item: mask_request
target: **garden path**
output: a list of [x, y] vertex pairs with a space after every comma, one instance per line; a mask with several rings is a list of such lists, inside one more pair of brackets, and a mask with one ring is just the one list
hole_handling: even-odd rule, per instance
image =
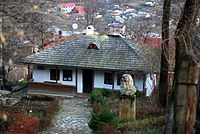
[[62, 99], [61, 103], [61, 107], [54, 120], [52, 126], [51, 126], [46, 130], [39, 133], [40, 134], [91, 134], [91, 131], [88, 125], [88, 123], [91, 113], [92, 108], [91, 110], [90, 104], [87, 100], [89, 99], [87, 98], [83, 98], [73, 97], [75, 98], [67, 99]]

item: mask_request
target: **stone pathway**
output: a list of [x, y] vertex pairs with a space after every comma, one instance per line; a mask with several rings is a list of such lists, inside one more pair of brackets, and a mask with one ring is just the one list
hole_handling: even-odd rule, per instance
[[62, 101], [62, 105], [60, 110], [56, 116], [52, 126], [48, 128], [48, 129], [44, 131], [39, 133], [40, 134], [91, 134], [91, 131], [88, 125], [88, 123], [91, 113], [92, 110], [88, 101], [87, 102], [88, 98], [80, 98], [74, 97], [76, 98], [68, 99], [63, 99]]

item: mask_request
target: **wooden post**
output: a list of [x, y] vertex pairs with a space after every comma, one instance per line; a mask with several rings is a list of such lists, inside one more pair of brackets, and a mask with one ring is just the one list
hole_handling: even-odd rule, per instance
[[120, 105], [119, 116], [121, 120], [135, 120], [136, 118], [136, 95], [134, 94], [133, 96], [123, 95], [121, 95], [120, 100]]
[[58, 74], [58, 68], [56, 66], [56, 83], [58, 83], [58, 76], [57, 78]]
[[174, 128], [173, 130], [174, 134], [194, 134], [195, 132], [195, 127], [194, 129], [196, 118], [196, 113], [197, 99], [198, 79], [199, 71], [198, 64], [195, 59], [192, 55], [185, 55], [181, 57], [180, 58], [177, 62], [178, 62], [179, 70], [175, 70], [177, 71], [176, 78], [175, 80], [177, 81], [175, 85], [175, 94], [174, 117], [175, 115], [174, 120], [175, 121]]
[[76, 82], [75, 80], [76, 86], [76, 93], [78, 93], [78, 77], [77, 79], [78, 75], [78, 69], [76, 67], [75, 71], [76, 69]]
[[115, 77], [115, 72], [113, 72], [112, 79], [112, 90], [114, 90]]

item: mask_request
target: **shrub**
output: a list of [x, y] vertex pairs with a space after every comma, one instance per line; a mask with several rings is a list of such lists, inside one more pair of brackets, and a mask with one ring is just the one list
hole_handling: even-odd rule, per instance
[[23, 81], [20, 81], [16, 84], [21, 87], [26, 87], [28, 82], [25, 80], [21, 80]]
[[111, 91], [108, 89], [102, 88], [104, 89], [100, 89], [102, 90], [102, 95], [105, 97], [109, 97], [111, 95]]
[[144, 92], [140, 91], [137, 90], [136, 92], [136, 96], [139, 97], [145, 97], [146, 96]]
[[103, 104], [104, 104], [104, 99], [105, 97], [109, 97], [111, 95], [111, 91], [109, 89], [101, 88], [97, 88], [93, 90], [91, 94], [91, 102], [93, 103], [95, 103], [100, 104], [98, 103]]
[[97, 103], [103, 104], [104, 102], [104, 98], [102, 94], [102, 90], [96, 89], [94, 89], [91, 94], [91, 103], [95, 103], [99, 104]]
[[90, 128], [95, 131], [97, 131], [101, 128], [98, 127], [100, 127], [100, 123], [106, 123], [111, 125], [115, 127], [116, 128], [118, 128], [120, 123], [120, 119], [107, 108], [104, 108], [103, 110], [96, 114], [95, 113], [93, 114], [89, 123]]

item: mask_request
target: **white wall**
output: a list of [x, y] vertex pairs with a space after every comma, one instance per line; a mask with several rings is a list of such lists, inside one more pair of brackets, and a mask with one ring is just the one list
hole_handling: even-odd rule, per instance
[[140, 76], [134, 76], [134, 80], [135, 86], [138, 91], [143, 91], [144, 90], [143, 83], [144, 81], [142, 77]]
[[117, 75], [115, 75], [114, 80], [114, 89], [116, 90], [120, 90], [120, 85], [117, 85]]
[[[76, 73], [75, 69], [65, 68], [57, 68], [60, 69], [60, 77], [58, 81], [57, 82], [65, 85], [70, 85], [75, 86], [76, 84]], [[55, 82], [57, 81], [55, 80], [50, 80], [50, 69], [55, 69], [55, 67], [45, 67], [45, 70], [38, 70], [37, 67], [34, 67], [33, 72], [33, 76], [34, 82], [43, 82], [47, 81], [51, 82]], [[72, 81], [63, 81], [63, 69], [67, 69], [72, 70], [73, 74], [72, 75]]]
[[[34, 67], [33, 72], [33, 76], [34, 82], [42, 82], [46, 81], [53, 82], [57, 82], [54, 80], [50, 80], [50, 69], [55, 69], [55, 66], [54, 68], [49, 67], [45, 67], [45, 70], [37, 70], [37, 67]], [[112, 89], [112, 85], [108, 84], [104, 84], [104, 72], [106, 71], [94, 71], [94, 88], [103, 88]], [[65, 69], [70, 69], [68, 68], [57, 68], [60, 69], [60, 78], [58, 81], [58, 83], [61, 83], [65, 85], [69, 85], [76, 86], [76, 71], [75, 69], [71, 69], [69, 70], [73, 70], [72, 81], [63, 81], [63, 74], [62, 70]], [[83, 93], [83, 78], [82, 71], [83, 70], [79, 69], [77, 71], [77, 93]], [[142, 91], [143, 91], [143, 78], [142, 78], [138, 76], [133, 76], [135, 77], [134, 79], [135, 85], [137, 90]], [[147, 75], [147, 79], [145, 85], [146, 90], [147, 88], [147, 94], [148, 96], [151, 92], [153, 87], [153, 82], [150, 78], [150, 75]], [[114, 82], [114, 89], [116, 90], [120, 90], [120, 85], [117, 85], [117, 75], [115, 75]]]
[[[108, 84], [104, 84], [104, 71], [95, 71], [94, 76], [94, 88], [103, 88], [112, 89], [112, 85]], [[143, 91], [143, 78], [138, 76], [135, 76], [134, 81], [135, 85], [137, 89], [137, 90], [142, 91]], [[117, 85], [117, 75], [115, 75], [114, 82], [114, 89], [116, 90], [120, 90], [120, 85]]]
[[38, 70], [34, 68], [33, 71], [33, 80], [34, 82], [38, 82], [51, 81], [50, 78], [50, 70], [45, 70], [47, 69], [43, 70]]
[[108, 84], [104, 84], [104, 72], [102, 71], [94, 71], [94, 88], [103, 88], [112, 89], [112, 85]]

